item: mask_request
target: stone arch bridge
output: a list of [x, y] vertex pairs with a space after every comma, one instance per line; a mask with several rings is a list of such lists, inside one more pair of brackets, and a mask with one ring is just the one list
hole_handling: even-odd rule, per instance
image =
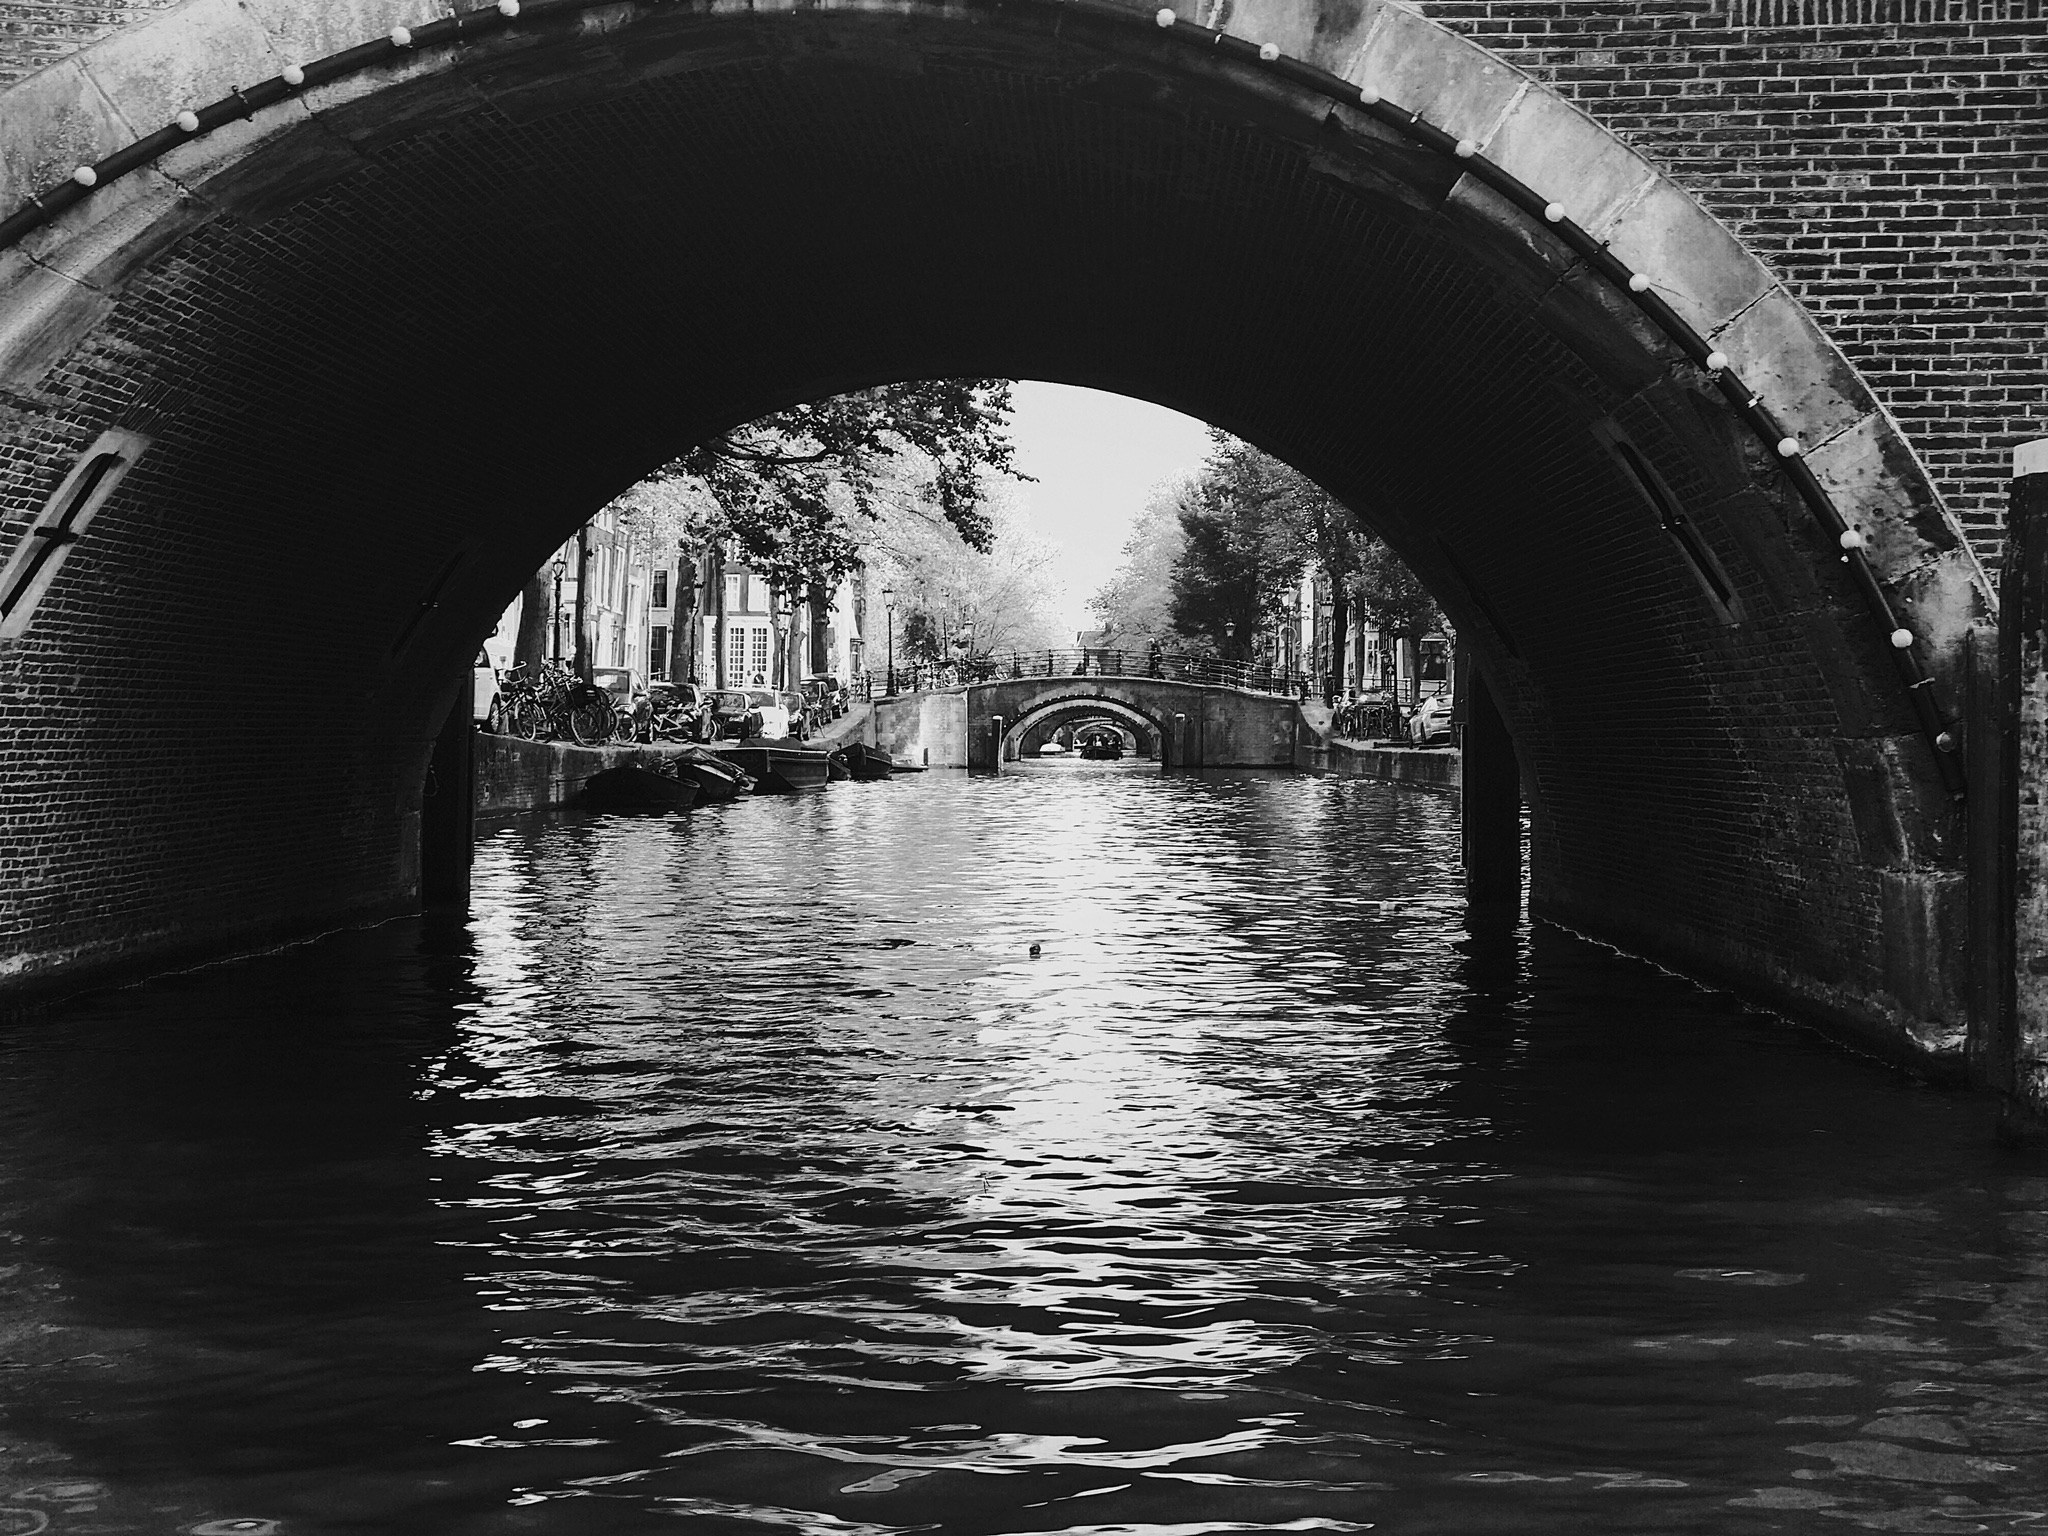
[[1383, 534], [1435, 591], [1467, 643], [1531, 807], [1532, 911], [1834, 1022], [1895, 1053], [2009, 1082], [2026, 1053], [1983, 999], [1996, 941], [1975, 918], [1996, 882], [1969, 860], [1998, 796], [1963, 794], [1999, 755], [1969, 747], [1994, 597], [1958, 522], [1892, 414], [1794, 292], [1663, 167], [1516, 64], [1393, 0], [1242, 0], [1189, 14], [1104, 0], [454, 0], [186, 0], [0, 91], [0, 978], [17, 993], [168, 965], [411, 908], [437, 879], [427, 767], [471, 654], [522, 579], [595, 507], [691, 442], [775, 408], [888, 379], [953, 375], [1047, 378], [1143, 396], [1216, 423], [1299, 465]]
[[1011, 679], [967, 686], [950, 692], [881, 700], [876, 705], [876, 732], [881, 744], [932, 764], [992, 772], [1021, 757], [1026, 739], [1041, 740], [1058, 724], [1107, 716], [1151, 743], [1165, 770], [1231, 767], [1292, 767], [1302, 738], [1301, 712], [1295, 699], [1239, 688], [1137, 676], [1092, 675]]

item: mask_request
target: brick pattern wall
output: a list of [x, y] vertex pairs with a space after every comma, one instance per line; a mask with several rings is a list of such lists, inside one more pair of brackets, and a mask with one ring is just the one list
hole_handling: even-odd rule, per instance
[[[1819, 317], [1906, 429], [1982, 557], [1994, 558], [2012, 444], [2048, 433], [2044, 324], [2048, 319], [2048, 0], [1503, 0], [1420, 0], [1427, 14], [1505, 54], [1653, 157], [1742, 235]], [[21, 75], [177, 0], [130, 0], [99, 6], [0, 0], [0, 83]]]
[[174, 6], [181, 0], [115, 0], [99, 5], [69, 4], [56, 0], [0, 0], [0, 86], [63, 58], [117, 28]]
[[1581, 0], [1421, 0], [1429, 16], [1485, 44], [1560, 91], [1655, 160], [1729, 224], [1812, 310], [1905, 428], [1982, 557], [1994, 557], [2013, 443], [2048, 433], [2048, 116], [2048, 4], [2041, 0]]

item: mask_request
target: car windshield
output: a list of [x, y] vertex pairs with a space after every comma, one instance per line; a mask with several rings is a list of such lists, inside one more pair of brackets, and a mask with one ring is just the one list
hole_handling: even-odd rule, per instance
[[724, 710], [734, 711], [743, 710], [749, 705], [747, 695], [737, 692], [719, 692], [714, 695], [718, 707]]
[[780, 707], [777, 695], [771, 691], [761, 690], [750, 690], [746, 696], [749, 703], [758, 708]]

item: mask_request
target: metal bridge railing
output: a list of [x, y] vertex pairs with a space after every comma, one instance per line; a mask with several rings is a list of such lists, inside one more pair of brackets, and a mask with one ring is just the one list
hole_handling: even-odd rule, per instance
[[870, 671], [862, 678], [862, 694], [871, 698], [900, 693], [946, 691], [976, 684], [1060, 676], [1141, 679], [1230, 687], [1250, 692], [1297, 698], [1308, 698], [1312, 681], [1306, 674], [1284, 671], [1260, 663], [1228, 660], [1214, 656], [1111, 647], [1012, 651], [947, 663], [903, 665], [888, 671]]

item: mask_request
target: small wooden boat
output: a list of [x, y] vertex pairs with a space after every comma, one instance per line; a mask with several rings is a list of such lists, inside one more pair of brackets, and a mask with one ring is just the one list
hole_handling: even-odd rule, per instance
[[1083, 735], [1078, 743], [1080, 758], [1095, 760], [1119, 760], [1124, 754], [1122, 739], [1119, 735], [1106, 731], [1091, 731]]
[[835, 782], [849, 780], [853, 777], [850, 766], [842, 751], [827, 751], [828, 782]]
[[887, 779], [894, 767], [889, 752], [855, 740], [842, 749], [841, 754], [852, 778], [859, 781], [875, 781]]
[[829, 776], [829, 766], [825, 752], [761, 745], [722, 745], [714, 749], [720, 758], [741, 768], [753, 778], [756, 793], [788, 793], [825, 784]]
[[600, 809], [623, 811], [638, 810], [675, 811], [688, 810], [698, 797], [698, 786], [690, 780], [659, 773], [629, 762], [607, 769], [584, 780], [583, 795], [585, 802]]
[[700, 746], [690, 746], [672, 754], [663, 754], [673, 762], [678, 774], [696, 783], [700, 803], [724, 803], [751, 792], [754, 785], [750, 775], [737, 765]]

